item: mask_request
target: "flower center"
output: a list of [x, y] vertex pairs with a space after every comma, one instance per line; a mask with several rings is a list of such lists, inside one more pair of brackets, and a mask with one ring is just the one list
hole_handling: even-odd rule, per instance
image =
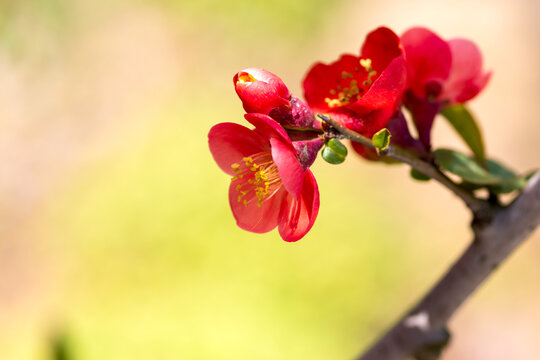
[[[360, 66], [355, 67], [353, 72], [342, 71], [341, 77], [336, 80], [338, 85], [330, 90], [330, 95], [335, 96], [337, 93], [337, 98], [332, 98], [328, 97], [324, 99], [330, 108], [343, 106], [359, 100], [364, 93], [368, 90], [373, 81], [373, 77], [378, 73], [372, 69], [372, 61], [368, 58], [358, 60]], [[343, 87], [342, 83], [349, 81], [347, 86]], [[359, 80], [364, 79], [361, 84], [359, 87]]]
[[232, 178], [232, 182], [237, 182], [235, 189], [238, 192], [237, 201], [243, 203], [246, 207], [252, 201], [257, 201], [257, 206], [261, 206], [264, 200], [274, 195], [281, 185], [281, 179], [279, 175], [277, 167], [272, 158], [270, 152], [261, 152], [248, 157], [243, 157], [242, 162], [232, 164], [233, 172], [237, 175]]

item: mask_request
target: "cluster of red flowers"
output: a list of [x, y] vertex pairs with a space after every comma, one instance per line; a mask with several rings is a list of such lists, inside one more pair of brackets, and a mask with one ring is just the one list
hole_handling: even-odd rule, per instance
[[[412, 28], [399, 37], [390, 29], [382, 27], [369, 33], [358, 55], [343, 54], [337, 61], [330, 64], [317, 63], [308, 72], [303, 82], [306, 103], [294, 96], [279, 77], [265, 70], [253, 68], [242, 70], [233, 77], [234, 86], [246, 112], [245, 119], [255, 127], [251, 129], [234, 123], [221, 123], [210, 129], [209, 146], [215, 160], [224, 171], [233, 176], [228, 194], [231, 208], [239, 228], [262, 234], [278, 227], [281, 237], [286, 241], [297, 241], [311, 229], [318, 213], [319, 195], [317, 184], [310, 168], [323, 144], [321, 125], [313, 113], [326, 114], [346, 127], [368, 137], [385, 127], [392, 133], [392, 143], [420, 154], [430, 150], [430, 132], [436, 114], [445, 106], [468, 101], [479, 93], [489, 81], [490, 73], [482, 71], [482, 57], [475, 44], [465, 39], [444, 40], [426, 28]], [[409, 110], [419, 135], [417, 140], [410, 134], [401, 109], [402, 105]], [[378, 160], [375, 153], [355, 143], [352, 148], [368, 159]]]

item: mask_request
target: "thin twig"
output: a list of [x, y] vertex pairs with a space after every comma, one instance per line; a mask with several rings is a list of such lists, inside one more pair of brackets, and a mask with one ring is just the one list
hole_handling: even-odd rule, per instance
[[[457, 196], [462, 199], [475, 215], [476, 218], [486, 218], [485, 214], [490, 211], [490, 205], [487, 201], [477, 198], [470, 192], [457, 185], [449, 178], [438, 169], [430, 163], [423, 160], [403, 149], [390, 145], [384, 150], [380, 150], [380, 155], [395, 159], [408, 164], [413, 168], [431, 178], [437, 181], [447, 188]], [[371, 139], [345, 127], [329, 117], [319, 114], [316, 115], [339, 132], [343, 137], [355, 142], [359, 143], [371, 149], [375, 149]]]

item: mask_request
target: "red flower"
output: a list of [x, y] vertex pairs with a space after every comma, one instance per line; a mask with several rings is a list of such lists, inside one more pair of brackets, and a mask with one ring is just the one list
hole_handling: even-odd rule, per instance
[[477, 46], [471, 41], [464, 39], [456, 39], [445, 41], [431, 31], [425, 28], [418, 27], [407, 30], [402, 36], [401, 41], [405, 51], [408, 76], [408, 91], [404, 99], [404, 103], [411, 111], [422, 142], [428, 147], [430, 146], [430, 133], [434, 118], [442, 106], [465, 102], [473, 98], [485, 87], [491, 76], [491, 72], [484, 72], [482, 66], [482, 56]]
[[466, 39], [454, 39], [445, 41], [428, 29], [419, 27], [408, 29], [402, 36], [401, 40], [405, 50], [408, 76], [408, 88], [412, 90], [415, 96], [421, 98], [430, 97], [440, 102], [463, 103], [475, 97], [486, 85], [492, 73], [482, 70], [482, 56], [477, 46], [472, 42]]
[[306, 148], [305, 141], [300, 146], [303, 163], [297, 158], [297, 150], [284, 129], [268, 116], [261, 114], [246, 114], [245, 118], [255, 126], [254, 130], [232, 123], [221, 123], [214, 126], [209, 133], [209, 144], [212, 155], [222, 170], [233, 176], [229, 191], [229, 200], [232, 211], [239, 227], [252, 232], [261, 233], [270, 231], [277, 226], [282, 239], [290, 242], [299, 240], [311, 229], [318, 213], [319, 205], [319, 194], [317, 184], [313, 175], [307, 167], [314, 161], [313, 146], [317, 148], [315, 154], [322, 145], [322, 141], [316, 140], [311, 147]]
[[371, 136], [383, 127], [395, 112], [406, 85], [406, 69], [399, 38], [394, 32], [387, 28], [381, 27], [368, 34], [359, 57], [354, 55], [342, 55], [339, 60], [329, 65], [318, 63], [311, 68], [303, 82], [305, 97], [308, 104], [315, 112], [328, 114], [345, 126], [367, 136]]

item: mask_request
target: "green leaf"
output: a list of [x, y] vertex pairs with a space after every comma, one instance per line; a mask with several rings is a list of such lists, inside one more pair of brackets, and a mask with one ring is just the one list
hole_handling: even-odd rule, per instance
[[372, 142], [375, 147], [379, 150], [384, 150], [389, 146], [390, 142], [391, 135], [389, 131], [385, 128], [373, 135]]
[[521, 190], [525, 185], [527, 181], [524, 177], [519, 176], [511, 170], [507, 168], [503, 165], [491, 159], [487, 159], [487, 167], [489, 172], [497, 176], [501, 179], [501, 183], [495, 186], [491, 186], [490, 189], [494, 192], [499, 194], [508, 193], [517, 190]]
[[336, 139], [330, 139], [325, 145], [321, 153], [322, 158], [327, 162], [331, 164], [338, 164], [343, 163], [348, 153], [347, 148]]
[[487, 167], [490, 173], [496, 175], [501, 178], [501, 179], [506, 180], [518, 177], [518, 175], [500, 163], [491, 159], [487, 159]]
[[442, 169], [458, 176], [465, 181], [475, 184], [490, 185], [499, 185], [502, 179], [495, 175], [490, 173], [470, 157], [462, 153], [448, 149], [436, 149], [434, 153], [435, 158]]
[[483, 187], [487, 187], [493, 192], [497, 194], [509, 193], [513, 191], [520, 190], [526, 185], [527, 177], [518, 175], [516, 173], [500, 163], [491, 159], [486, 159], [486, 164], [487, 170], [480, 166], [476, 160], [471, 157], [453, 150], [445, 149], [439, 149], [434, 152], [435, 158], [442, 169], [457, 175], [463, 179], [461, 186], [469, 190], [473, 191]]
[[462, 105], [457, 104], [453, 106], [442, 109], [441, 114], [447, 119], [471, 150], [480, 164], [485, 164], [485, 147], [480, 129], [471, 113]]
[[413, 168], [411, 168], [410, 171], [410, 176], [414, 179], [420, 181], [429, 181], [431, 178], [423, 173]]

